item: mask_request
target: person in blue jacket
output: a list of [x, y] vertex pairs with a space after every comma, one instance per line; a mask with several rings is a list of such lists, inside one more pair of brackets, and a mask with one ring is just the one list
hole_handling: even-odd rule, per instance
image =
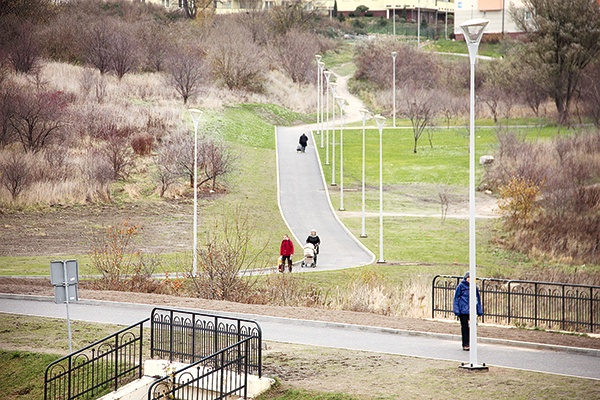
[[[470, 279], [470, 273], [466, 272], [463, 279], [457, 287], [454, 295], [453, 310], [454, 314], [459, 318], [461, 325], [461, 333], [463, 350], [468, 351], [470, 350], [470, 333], [469, 322], [470, 310], [469, 301]], [[476, 286], [476, 299], [477, 297], [476, 307], [477, 315], [482, 316], [483, 312], [478, 288]]]

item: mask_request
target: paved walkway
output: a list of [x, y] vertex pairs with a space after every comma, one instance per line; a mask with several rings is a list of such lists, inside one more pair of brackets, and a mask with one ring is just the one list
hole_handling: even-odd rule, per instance
[[[265, 340], [316, 346], [393, 354], [432, 359], [455, 361], [458, 365], [469, 362], [469, 353], [462, 351], [459, 337], [455, 335], [429, 334], [376, 327], [369, 327], [346, 324], [306, 321], [258, 315], [218, 312], [223, 315], [254, 320], [260, 324]], [[491, 367], [503, 367], [520, 369], [600, 380], [600, 351], [594, 350], [535, 345], [530, 343], [530, 347], [516, 346], [505, 341], [481, 339], [478, 347], [479, 363], [484, 363]], [[132, 325], [150, 316], [152, 306], [140, 304], [96, 301], [81, 301], [69, 305], [70, 319], [75, 320], [111, 324]], [[66, 318], [66, 306], [54, 304], [53, 298], [15, 295], [0, 295], [0, 312], [47, 317]], [[192, 311], [213, 313], [209, 310], [196, 310]]]

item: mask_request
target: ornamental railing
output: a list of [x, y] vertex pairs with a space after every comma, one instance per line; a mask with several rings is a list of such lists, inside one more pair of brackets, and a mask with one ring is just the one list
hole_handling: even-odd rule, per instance
[[[45, 370], [44, 400], [55, 400], [95, 399], [118, 389], [128, 383], [142, 377], [144, 358], [157, 358], [191, 365], [171, 376], [184, 377], [179, 380], [161, 380], [157, 396], [148, 398], [174, 398], [160, 396], [165, 390], [166, 381], [180, 394], [198, 387], [205, 387], [209, 397], [193, 397], [218, 399], [221, 393], [233, 393], [245, 398], [247, 374], [262, 376], [262, 333], [259, 325], [254, 321], [193, 312], [160, 308], [154, 308], [150, 317], [73, 353], [59, 359], [49, 365]], [[144, 324], [150, 324], [150, 344], [144, 337]], [[220, 379], [219, 389], [214, 392], [212, 382]]]
[[193, 312], [167, 309], [155, 308], [152, 313], [151, 319], [151, 357], [187, 363], [193, 363], [203, 358], [216, 353], [246, 339], [250, 339], [249, 343], [250, 349], [248, 363], [251, 373], [262, 377], [262, 333], [260, 327], [255, 321]]
[[143, 325], [150, 319], [146, 319], [92, 344], [82, 349], [59, 359], [52, 363], [46, 368], [45, 375], [44, 400], [57, 399], [65, 400], [78, 399], [95, 399], [101, 395], [112, 391], [142, 376], [142, 348], [144, 329]]
[[[580, 332], [596, 333], [600, 331], [600, 287], [596, 286], [573, 284], [487, 278], [477, 279], [477, 284], [480, 291], [483, 314], [481, 321], [485, 323], [490, 323]], [[463, 278], [459, 276], [438, 275], [433, 278], [432, 287], [432, 318], [453, 318], [453, 301], [455, 289]]]
[[173, 372], [166, 376], [154, 382], [148, 389], [148, 400], [175, 399], [218, 400], [230, 398], [235, 395], [236, 398], [247, 398], [247, 387], [250, 353], [250, 344], [253, 339], [249, 337], [243, 340], [185, 367]]

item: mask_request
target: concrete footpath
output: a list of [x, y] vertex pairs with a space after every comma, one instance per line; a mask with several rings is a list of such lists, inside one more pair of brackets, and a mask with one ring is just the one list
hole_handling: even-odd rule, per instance
[[[215, 314], [256, 320], [262, 328], [264, 340], [298, 344], [402, 355], [431, 359], [455, 361], [459, 366], [461, 362], [469, 363], [469, 353], [462, 351], [459, 337], [455, 335], [431, 334], [357, 325], [297, 320], [250, 314], [242, 314], [219, 312]], [[600, 380], [600, 351], [587, 349], [568, 348], [557, 346], [543, 346], [534, 344], [514, 343], [489, 339], [480, 341], [478, 345], [478, 362], [493, 367], [503, 367]], [[70, 319], [75, 320], [110, 324], [131, 325], [149, 317], [153, 306], [141, 304], [83, 300], [69, 305]], [[0, 312], [16, 314], [66, 319], [66, 305], [56, 305], [51, 297], [15, 295], [1, 294], [0, 299]], [[214, 314], [209, 310], [196, 310], [192, 311]]]

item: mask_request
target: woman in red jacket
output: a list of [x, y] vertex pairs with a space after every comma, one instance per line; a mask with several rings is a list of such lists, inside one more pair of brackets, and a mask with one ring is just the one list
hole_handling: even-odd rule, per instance
[[294, 253], [294, 247], [293, 243], [290, 239], [286, 233], [283, 238], [280, 248], [281, 262], [280, 268], [280, 272], [284, 272], [286, 259], [287, 261], [288, 267], [290, 274], [292, 271], [292, 257]]

